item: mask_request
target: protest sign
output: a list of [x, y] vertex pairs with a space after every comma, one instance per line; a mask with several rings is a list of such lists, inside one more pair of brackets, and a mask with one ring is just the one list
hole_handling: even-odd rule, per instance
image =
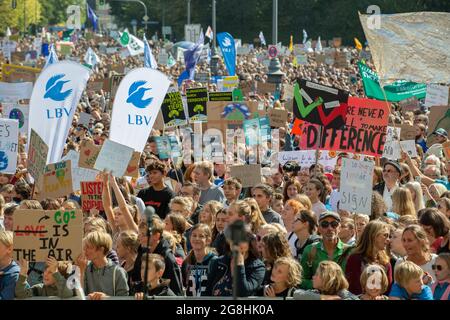
[[232, 91], [239, 86], [239, 80], [238, 76], [227, 76], [223, 78], [223, 87], [224, 91]]
[[[316, 163], [316, 150], [302, 150], [300, 151], [283, 151], [278, 153], [278, 162], [282, 165], [289, 161], [294, 161], [298, 163], [302, 170], [307, 169]], [[318, 163], [323, 165], [325, 172], [332, 172], [336, 164], [337, 158], [330, 155], [329, 151], [325, 150], [319, 152], [319, 156]]]
[[30, 99], [33, 88], [33, 82], [10, 83], [4, 82], [0, 82], [0, 102], [10, 102], [14, 103], [22, 99]]
[[340, 68], [347, 68], [349, 65], [349, 58], [347, 54], [347, 52], [336, 52], [334, 64], [335, 64], [335, 67]]
[[276, 109], [273, 108], [269, 109], [268, 113], [270, 120], [270, 126], [275, 127], [286, 127], [287, 117], [288, 115], [286, 110], [282, 109]]
[[274, 93], [276, 90], [276, 85], [273, 83], [256, 82], [256, 88], [257, 94], [262, 95], [266, 93]]
[[242, 182], [241, 183], [243, 188], [252, 187], [260, 183], [262, 178], [261, 173], [261, 164], [251, 164], [247, 165], [230, 166], [231, 173], [230, 171], [231, 176]]
[[90, 81], [87, 85], [87, 91], [90, 92], [99, 92], [103, 89], [104, 83], [104, 81]]
[[442, 144], [443, 152], [445, 156], [447, 161], [450, 161], [450, 141], [448, 141]]
[[53, 257], [59, 261], [74, 261], [82, 252], [83, 224], [83, 213], [79, 210], [54, 210], [50, 211], [40, 210], [24, 210], [20, 209], [14, 212], [14, 252], [13, 256], [15, 260], [25, 259], [29, 262], [46, 262], [48, 257]]
[[46, 198], [57, 198], [66, 196], [70, 194], [74, 191], [72, 182], [71, 161], [69, 160], [67, 161], [62, 161], [57, 163], [49, 164], [45, 167], [43, 176], [42, 187], [37, 195], [38, 200], [40, 201]]
[[110, 89], [111, 97], [113, 97], [114, 98], [116, 96], [117, 90], [121, 82], [125, 76], [125, 74], [114, 74], [113, 76], [112, 74], [109, 80], [110, 80]]
[[15, 65], [7, 64], [3, 64], [2, 69], [2, 81], [4, 82], [15, 83], [30, 82], [34, 83], [41, 71], [41, 69], [24, 66]]
[[34, 87], [30, 101], [29, 130], [34, 129], [45, 142], [49, 148], [47, 163], [53, 163], [58, 162], [61, 158], [69, 131], [72, 124], [72, 120], [83, 91], [90, 76], [90, 69], [76, 63], [69, 61], [60, 61], [46, 67], [39, 76]]
[[82, 210], [88, 213], [90, 209], [96, 209], [100, 211], [104, 211], [102, 197], [103, 185], [103, 181], [81, 181], [81, 196]]
[[128, 73], [121, 83], [117, 91], [114, 102], [111, 119], [110, 140], [130, 147], [135, 151], [143, 152], [144, 148], [166, 93], [169, 86], [169, 81], [166, 75], [154, 69], [148, 68], [138, 68]]
[[79, 162], [80, 154], [74, 150], [69, 150], [68, 154], [61, 159], [65, 161], [70, 159], [71, 163], [72, 181], [73, 186], [73, 190], [76, 191], [80, 190], [81, 186], [81, 181], [88, 181], [95, 180], [98, 172], [95, 170], [83, 168], [79, 167]]
[[195, 73], [194, 78], [195, 81], [203, 83], [208, 83], [210, 79], [210, 77], [209, 73], [205, 73], [197, 72], [199, 73]]
[[105, 141], [95, 162], [94, 169], [101, 171], [105, 170], [109, 172], [116, 177], [121, 177], [124, 175], [132, 156], [134, 150], [129, 147], [108, 139]]
[[94, 167], [95, 162], [101, 149], [101, 145], [96, 145], [90, 140], [85, 140], [81, 142], [80, 147], [80, 156], [78, 164], [80, 168], [93, 169]]
[[82, 125], [89, 129], [89, 125], [92, 119], [93, 119], [91, 115], [87, 113], [83, 112], [80, 112], [79, 116], [78, 125]]
[[348, 103], [347, 117], [345, 126], [340, 130], [330, 128], [326, 130], [320, 129], [320, 126], [306, 122], [302, 124], [302, 137], [300, 144], [300, 149], [314, 149], [343, 151], [355, 153], [360, 153], [371, 156], [382, 156], [384, 146], [389, 113], [388, 105], [384, 102], [375, 100], [350, 97]]
[[374, 164], [373, 162], [342, 158], [342, 163], [340, 184], [340, 197], [339, 208], [343, 210], [347, 210], [351, 212], [362, 213], [362, 214], [371, 215], [372, 189], [372, 184], [367, 182], [372, 182]]
[[183, 125], [187, 124], [186, 116], [184, 111], [184, 107], [181, 95], [181, 93], [177, 91], [167, 93], [162, 104], [161, 109], [164, 120], [165, 127], [174, 127]]
[[432, 134], [436, 129], [441, 128], [449, 132], [450, 128], [450, 110], [448, 106], [433, 106], [430, 110], [428, 117], [429, 120], [427, 134], [428, 132], [427, 141], [428, 148], [436, 142], [436, 136]]
[[207, 88], [195, 88], [193, 89], [187, 89], [186, 91], [189, 122], [207, 122], [207, 109], [208, 95]]
[[136, 151], [134, 152], [133, 152], [132, 156], [129, 162], [125, 173], [124, 176], [130, 176], [128, 177], [138, 178], [139, 176], [139, 165], [141, 154], [141, 152]]
[[16, 172], [17, 159], [18, 149], [19, 124], [17, 120], [11, 119], [0, 119], [0, 173], [15, 174]]
[[401, 108], [402, 114], [405, 114], [405, 112], [410, 111], [414, 111], [420, 109], [420, 104], [419, 100], [415, 97], [411, 97], [404, 100], [400, 101], [399, 102], [399, 107]]
[[295, 84], [294, 91], [294, 107], [293, 109], [295, 117], [308, 122], [324, 126], [326, 128], [332, 128], [339, 129], [346, 123], [348, 94], [349, 93], [342, 90], [301, 79]]
[[403, 125], [399, 125], [400, 129], [401, 129], [400, 134], [400, 140], [415, 140], [416, 133], [416, 129], [414, 126], [406, 124], [401, 124]]
[[27, 167], [28, 173], [36, 180], [34, 181], [39, 181], [44, 173], [48, 151], [48, 147], [38, 134], [33, 130], [31, 130], [31, 135], [29, 141], [28, 158]]
[[209, 95], [209, 101], [233, 101], [233, 99], [232, 92], [210, 92]]
[[428, 84], [426, 90], [425, 105], [426, 107], [439, 106], [446, 106], [448, 105], [449, 97], [449, 87], [444, 85], [430, 84]]
[[386, 130], [386, 134], [385, 143], [383, 151], [382, 157], [393, 160], [397, 160], [400, 154], [399, 151], [400, 148], [398, 142], [400, 139], [401, 128], [388, 126]]
[[18, 121], [19, 129], [20, 134], [25, 135], [29, 134], [28, 133], [29, 117], [29, 105], [25, 104], [13, 103], [3, 103], [3, 113], [5, 117], [5, 118], [14, 119]]

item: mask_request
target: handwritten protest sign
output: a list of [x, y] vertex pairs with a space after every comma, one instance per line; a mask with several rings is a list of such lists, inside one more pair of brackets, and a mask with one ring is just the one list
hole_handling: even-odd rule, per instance
[[0, 172], [5, 173], [13, 174], [16, 172], [17, 158], [18, 146], [19, 124], [17, 120], [11, 119], [0, 119]]
[[88, 169], [79, 167], [79, 163], [80, 153], [73, 150], [70, 150], [66, 156], [61, 159], [64, 160], [71, 160], [72, 182], [74, 191], [77, 191], [81, 189], [81, 181], [88, 181], [95, 180], [98, 172], [95, 170]]
[[108, 139], [104, 143], [97, 158], [95, 163], [94, 168], [100, 171], [106, 170], [111, 172], [114, 177], [120, 177], [124, 175], [128, 165], [131, 159], [134, 150], [131, 148]]
[[6, 119], [7, 118], [12, 119], [16, 119], [18, 122], [19, 128], [19, 132], [23, 135], [24, 135], [28, 134], [29, 112], [29, 105], [27, 104], [11, 103], [3, 103], [3, 113]]
[[400, 129], [401, 127], [400, 138], [402, 140], [415, 140], [416, 133], [416, 129], [414, 126], [406, 124], [399, 125]]
[[42, 188], [37, 195], [38, 200], [42, 200], [46, 198], [55, 198], [67, 196], [73, 192], [72, 176], [71, 167], [71, 161], [69, 160], [67, 161], [63, 161], [53, 164], [49, 164], [45, 167], [42, 184]]
[[372, 184], [367, 182], [372, 182], [373, 170], [374, 166], [373, 162], [342, 158], [342, 164], [340, 186], [340, 199], [339, 208], [347, 211], [371, 215]]
[[95, 145], [92, 141], [88, 141], [84, 140], [80, 145], [80, 156], [78, 164], [80, 168], [93, 169], [94, 167], [95, 162], [101, 149], [101, 145]]
[[348, 92], [302, 79], [301, 79], [294, 85], [294, 96], [295, 96], [293, 109], [295, 117], [302, 120], [329, 128], [340, 129], [346, 124]]
[[385, 144], [383, 151], [383, 157], [389, 159], [394, 160], [398, 159], [399, 155], [399, 146], [398, 142], [400, 138], [401, 128], [388, 126], [386, 131], [386, 135]]
[[239, 180], [244, 188], [249, 187], [255, 186], [257, 184], [261, 183], [261, 164], [252, 164], [248, 165], [230, 166], [231, 172], [231, 176]]
[[36, 210], [19, 210], [14, 212], [14, 252], [13, 256], [15, 260], [25, 259], [30, 262], [45, 262], [48, 257], [53, 257], [60, 261], [74, 261], [82, 252], [83, 224], [82, 225], [83, 213], [79, 210], [58, 210], [54, 211]]
[[[307, 169], [313, 165], [316, 161], [316, 150], [302, 150], [300, 151], [283, 151], [278, 153], [278, 162], [282, 165], [289, 161], [294, 161], [298, 163], [302, 170]], [[323, 165], [325, 172], [332, 172], [336, 164], [337, 158], [335, 157], [331, 157], [327, 150], [322, 150], [324, 151], [319, 151], [319, 156], [318, 163]]]
[[268, 116], [269, 114], [270, 121], [270, 125], [273, 127], [286, 127], [287, 117], [288, 115], [286, 110], [281, 109], [277, 109], [271, 108], [273, 109], [269, 109]]
[[194, 89], [187, 89], [186, 93], [189, 119], [189, 122], [207, 122], [207, 109], [208, 95], [207, 88], [196, 88]]
[[87, 212], [91, 209], [96, 209], [100, 211], [104, 211], [102, 199], [103, 183], [100, 181], [81, 181], [81, 196], [82, 210]]
[[41, 178], [44, 173], [48, 151], [48, 147], [39, 135], [31, 128], [30, 140], [28, 154], [28, 165], [27, 169], [29, 174], [37, 181]]
[[82, 125], [86, 127], [87, 128], [89, 128], [90, 120], [91, 122], [92, 116], [90, 114], [83, 112], [82, 111], [79, 115], [79, 118], [78, 125]]
[[433, 84], [428, 84], [427, 87], [426, 95], [425, 100], [425, 107], [440, 106], [446, 106], [448, 105], [449, 97], [449, 88], [448, 86]]
[[430, 112], [428, 115], [429, 123], [428, 121], [427, 140], [427, 146], [430, 147], [436, 142], [436, 136], [432, 134], [437, 128], [442, 128], [448, 131], [450, 130], [450, 110], [448, 106], [434, 106], [430, 108]]
[[180, 91], [179, 93], [178, 91], [175, 92], [168, 92], [165, 97], [161, 107], [162, 114], [164, 119], [165, 127], [172, 127], [179, 126], [187, 124], [186, 116], [184, 111], [184, 107]]

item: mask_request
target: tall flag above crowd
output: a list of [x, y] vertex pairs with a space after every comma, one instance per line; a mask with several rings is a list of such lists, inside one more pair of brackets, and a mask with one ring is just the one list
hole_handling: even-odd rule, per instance
[[261, 30], [259, 34], [259, 38], [260, 40], [262, 45], [266, 46], [266, 41], [264, 35], [262, 31]]
[[205, 34], [205, 36], [209, 38], [211, 41], [213, 38], [213, 31], [211, 27], [209, 25]]
[[144, 44], [144, 67], [148, 68], [157, 69], [158, 66], [156, 61], [153, 55], [152, 50], [146, 38], [145, 33], [143, 38]]
[[236, 60], [236, 50], [235, 41], [231, 34], [224, 32], [221, 33], [217, 34], [217, 40], [219, 44], [224, 59], [225, 65], [228, 71], [229, 76], [235, 76]]
[[308, 36], [306, 31], [307, 30], [303, 29], [303, 43], [304, 45], [307, 41]]
[[55, 49], [54, 44], [51, 44], [49, 54], [47, 58], [46, 63], [44, 67], [44, 69], [53, 64], [57, 62], [58, 62], [58, 57]]
[[94, 11], [89, 5], [90, 4], [86, 3], [87, 7], [87, 16], [90, 21], [91, 22], [93, 26], [93, 30], [96, 31], [97, 31], [98, 25], [98, 18]]
[[194, 79], [195, 71], [195, 67], [199, 60], [203, 49], [204, 39], [204, 35], [202, 30], [200, 36], [196, 43], [193, 47], [188, 49], [184, 52], [184, 56], [185, 64], [186, 68], [184, 72], [180, 74], [178, 81], [178, 85], [181, 86], [182, 82], [187, 79], [192, 80]]

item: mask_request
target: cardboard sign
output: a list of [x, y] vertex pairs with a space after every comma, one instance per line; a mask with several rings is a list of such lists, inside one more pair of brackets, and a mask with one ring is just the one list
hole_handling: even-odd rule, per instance
[[91, 141], [86, 141], [86, 140], [81, 142], [80, 147], [80, 156], [78, 164], [80, 168], [93, 169], [97, 158], [100, 151], [102, 147], [100, 145], [96, 145]]
[[224, 137], [227, 129], [234, 129], [242, 126], [243, 121], [246, 120], [264, 116], [265, 112], [262, 110], [258, 110], [258, 102], [254, 101], [247, 101], [245, 102], [208, 102], [207, 106], [208, 112], [208, 117], [207, 128], [216, 128], [222, 131]]
[[41, 71], [41, 69], [34, 68], [30, 67], [14, 65], [7, 64], [3, 64], [2, 69], [2, 81], [5, 82], [15, 83], [22, 82], [35, 82], [37, 78]]
[[186, 116], [184, 111], [184, 107], [181, 95], [181, 93], [177, 91], [173, 92], [168, 92], [165, 97], [161, 107], [161, 111], [164, 119], [164, 123], [166, 127], [174, 127], [183, 125], [187, 124]]
[[230, 175], [242, 182], [241, 183], [243, 188], [252, 187], [260, 183], [261, 183], [261, 164], [251, 164], [249, 165], [230, 166], [230, 171], [231, 169]]
[[335, 59], [335, 66], [338, 68], [347, 68], [349, 65], [349, 61], [348, 57], [347, 52], [336, 52]]
[[209, 95], [209, 101], [233, 101], [233, 97], [232, 92], [210, 92]]
[[256, 85], [257, 94], [262, 95], [266, 93], [274, 93], [276, 90], [276, 85], [272, 83], [269, 83], [257, 82]]
[[103, 182], [99, 181], [82, 181], [81, 184], [81, 194], [82, 210], [88, 213], [90, 209], [96, 209], [100, 211], [104, 211], [102, 199]]
[[340, 197], [339, 208], [347, 211], [371, 215], [372, 184], [374, 163], [373, 162], [342, 158], [342, 163], [340, 184]]
[[17, 120], [9, 119], [0, 119], [0, 173], [14, 174], [16, 173], [17, 159], [18, 149], [19, 123]]
[[313, 149], [343, 151], [355, 153], [359, 153], [371, 156], [382, 156], [385, 142], [389, 111], [389, 107], [386, 102], [369, 99], [363, 99], [354, 97], [350, 97], [348, 101], [348, 106], [346, 124], [342, 130], [331, 128], [325, 130], [318, 125], [307, 123], [302, 123], [302, 138], [300, 141], [300, 147], [302, 150]]
[[78, 125], [83, 125], [87, 128], [89, 128], [89, 125], [92, 118], [91, 114], [85, 113], [86, 112], [82, 112], [79, 114], [79, 118]]
[[447, 161], [450, 161], [450, 141], [448, 141], [442, 144], [443, 150], [443, 152], [445, 156]]
[[72, 210], [68, 211], [64, 210], [49, 211], [39, 210], [19, 210], [14, 212], [14, 249], [13, 258], [16, 260], [25, 259], [30, 262], [45, 262], [48, 257], [53, 257], [60, 261], [74, 261], [82, 252], [83, 224], [83, 213], [79, 210]]
[[207, 122], [207, 111], [208, 93], [207, 88], [196, 88], [194, 89], [187, 89], [186, 94], [187, 98], [188, 114], [190, 123], [195, 122]]
[[[278, 162], [282, 165], [289, 161], [293, 161], [297, 162], [300, 166], [302, 170], [310, 168], [316, 161], [316, 150], [302, 150], [300, 151], [283, 151], [278, 153]], [[319, 156], [318, 163], [323, 165], [325, 172], [332, 172], [336, 164], [337, 157], [328, 151], [324, 150], [319, 152]]]
[[433, 84], [428, 84], [427, 87], [426, 95], [425, 100], [425, 107], [440, 106], [446, 106], [448, 105], [449, 97], [449, 88], [448, 86]]
[[448, 131], [450, 130], [450, 109], [446, 106], [433, 106], [430, 110], [430, 112], [428, 116], [429, 120], [428, 128], [427, 145], [429, 147], [433, 145], [436, 141], [436, 137], [432, 134], [437, 128], [442, 128]]
[[63, 161], [53, 164], [49, 164], [45, 167], [42, 184], [42, 187], [37, 195], [38, 200], [40, 201], [46, 198], [57, 198], [66, 196], [73, 193], [72, 175], [71, 166], [71, 161], [69, 160], [67, 161]]
[[63, 161], [69, 160], [71, 161], [72, 173], [72, 177], [73, 191], [77, 191], [81, 189], [81, 181], [90, 181], [95, 179], [98, 173], [96, 170], [93, 170], [79, 167], [79, 163], [80, 153], [73, 150], [70, 150], [67, 155], [62, 158]]
[[18, 120], [20, 134], [24, 135], [28, 135], [29, 113], [29, 105], [27, 104], [11, 103], [3, 103], [3, 113], [5, 118], [14, 119]]
[[110, 79], [110, 83], [111, 97], [115, 97], [116, 93], [120, 83], [125, 76], [125, 74], [115, 74], [117, 75], [112, 75]]
[[105, 141], [95, 162], [94, 169], [101, 171], [105, 170], [111, 172], [112, 175], [116, 177], [121, 177], [124, 175], [132, 156], [134, 150], [129, 147], [110, 140], [105, 140]]
[[342, 90], [301, 79], [295, 84], [294, 91], [294, 107], [293, 109], [295, 117], [305, 121], [323, 126], [326, 128], [331, 128], [340, 129], [346, 124], [347, 110], [347, 104], [349, 93]]
[[38, 182], [44, 173], [48, 151], [49, 148], [39, 135], [31, 128], [30, 140], [29, 144], [27, 169], [29, 174]]
[[209, 83], [210, 77], [209, 73], [195, 73], [194, 80], [198, 82], [205, 83]]
[[393, 160], [397, 160], [399, 158], [400, 154], [400, 147], [399, 143], [398, 143], [401, 131], [401, 128], [388, 126], [386, 131], [386, 135], [385, 144], [382, 157]]
[[400, 138], [402, 140], [415, 140], [416, 133], [416, 129], [414, 126], [406, 124], [399, 125], [400, 129], [401, 127]]
[[103, 81], [92, 81], [88, 83], [87, 87], [87, 91], [98, 92], [99, 92], [103, 89], [104, 83]]
[[271, 108], [268, 112], [269, 117], [270, 121], [270, 126], [273, 127], [286, 127], [286, 125], [288, 113], [286, 110], [281, 109], [277, 109]]
[[135, 178], [139, 178], [139, 165], [141, 154], [140, 152], [136, 151], [134, 151], [131, 158], [129, 162], [125, 173], [124, 176], [127, 176]]

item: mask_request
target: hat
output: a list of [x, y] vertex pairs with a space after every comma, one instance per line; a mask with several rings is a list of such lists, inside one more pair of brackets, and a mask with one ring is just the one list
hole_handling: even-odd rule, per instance
[[322, 213], [321, 213], [319, 217], [319, 222], [324, 219], [328, 217], [332, 217], [333, 218], [339, 222], [341, 221], [340, 215], [335, 212], [330, 211], [326, 211]]
[[443, 136], [448, 137], [448, 134], [446, 130], [442, 128], [440, 128], [436, 129], [433, 133], [435, 135], [439, 135]]
[[399, 163], [395, 161], [390, 160], [386, 162], [385, 162], [383, 166], [383, 170], [384, 169], [386, 165], [390, 165], [394, 167], [399, 173], [400, 175], [401, 173], [401, 167]]

